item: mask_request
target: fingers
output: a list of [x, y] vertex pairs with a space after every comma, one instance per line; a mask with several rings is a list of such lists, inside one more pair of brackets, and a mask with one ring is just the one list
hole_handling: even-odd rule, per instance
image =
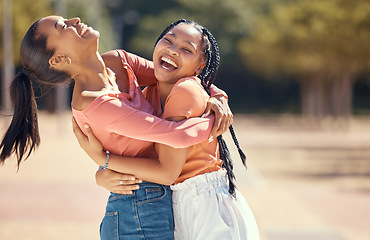
[[216, 136], [216, 137], [219, 135], [216, 135], [219, 131], [222, 121], [222, 119], [220, 115], [220, 114], [215, 112], [215, 121], [212, 129], [210, 135], [210, 137]]
[[210, 134], [210, 137], [216, 137], [222, 134], [227, 131], [232, 121], [233, 115], [226, 101], [220, 101], [215, 99], [212, 101], [210, 101], [210, 107], [215, 114], [215, 122]]
[[207, 104], [206, 110], [205, 111], [201, 116], [201, 118], [204, 118], [210, 115], [211, 113], [211, 109], [210, 105]]
[[77, 123], [74, 117], [72, 119], [72, 128], [75, 135], [78, 139], [80, 138], [84, 138], [85, 136], [80, 128]]
[[122, 180], [116, 181], [116, 184], [111, 191], [115, 193], [122, 194], [133, 194], [133, 191], [137, 190], [141, 187], [136, 183], [141, 183], [142, 181], [138, 179], [134, 178], [134, 180], [133, 181], [131, 177], [130, 179], [126, 180]]
[[140, 186], [138, 185], [120, 185], [116, 187], [112, 189], [111, 188], [111, 192], [118, 193], [118, 194], [122, 194], [126, 195], [133, 194], [133, 190], [134, 191], [140, 188]]
[[101, 142], [99, 141], [93, 133], [93, 132], [89, 125], [85, 124], [84, 127], [85, 127], [85, 131], [87, 135], [88, 141], [92, 144], [94, 145], [91, 145], [97, 148], [102, 148]]
[[80, 146], [83, 146], [88, 140], [88, 139], [84, 134], [78, 125], [75, 119], [73, 117], [72, 119], [72, 125], [73, 131], [78, 141]]
[[143, 182], [142, 181], [142, 180], [134, 178], [135, 179], [121, 179], [117, 181], [120, 185], [133, 185], [139, 183]]
[[119, 194], [131, 194], [136, 190], [140, 188], [141, 187], [137, 184], [143, 182], [139, 179], [135, 178], [135, 176], [126, 174], [119, 173], [112, 170], [107, 169], [103, 170], [104, 169], [99, 169], [96, 173], [96, 181], [98, 185], [103, 187], [112, 192]]

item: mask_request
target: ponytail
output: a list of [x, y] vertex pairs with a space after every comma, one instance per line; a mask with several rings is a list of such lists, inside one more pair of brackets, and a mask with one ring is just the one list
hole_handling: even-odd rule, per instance
[[24, 67], [22, 71], [14, 78], [10, 87], [10, 95], [14, 110], [12, 121], [3, 138], [0, 144], [0, 164], [4, 163], [6, 158], [10, 158], [13, 154], [16, 156], [19, 170], [20, 163], [28, 158], [32, 152], [39, 146], [40, 140], [37, 117], [37, 107], [31, 81], [31, 79], [43, 84], [54, 85], [71, 80], [71, 76], [65, 72], [52, 69], [49, 65], [49, 59], [55, 54], [55, 49], [51, 49], [47, 47], [47, 35], [38, 32], [37, 27], [40, 20], [36, 20], [27, 31], [21, 43], [20, 52], [22, 63]]
[[14, 153], [16, 154], [18, 169], [22, 160], [26, 160], [30, 155], [32, 151], [36, 149], [40, 143], [40, 140], [37, 117], [37, 107], [31, 81], [32, 75], [26, 70], [24, 70], [14, 78], [10, 87], [10, 97], [13, 105], [14, 111], [11, 123], [2, 140], [0, 146], [0, 164], [4, 164], [6, 158], [10, 157]]

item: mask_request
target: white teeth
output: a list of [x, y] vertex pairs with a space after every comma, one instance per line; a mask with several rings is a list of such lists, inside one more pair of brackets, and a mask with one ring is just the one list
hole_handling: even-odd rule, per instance
[[176, 68], [178, 68], [177, 64], [173, 61], [165, 57], [162, 57], [161, 60], [169, 64], [170, 64]]
[[87, 29], [88, 28], [84, 28], [81, 30], [81, 34], [79, 35], [83, 36]]

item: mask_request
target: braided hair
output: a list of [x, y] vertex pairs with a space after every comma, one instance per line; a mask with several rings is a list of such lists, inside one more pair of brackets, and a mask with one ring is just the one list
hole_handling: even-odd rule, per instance
[[[208, 29], [193, 21], [188, 21], [184, 19], [181, 19], [173, 23], [172, 23], [161, 33], [156, 42], [155, 45], [173, 28], [181, 23], [186, 24], [192, 25], [199, 30], [202, 36], [203, 44], [203, 53], [206, 60], [206, 64], [201, 72], [197, 77], [201, 80], [201, 83], [208, 95], [212, 95], [209, 89], [213, 83], [216, 77], [218, 70], [220, 62], [220, 55], [218, 45], [216, 40]], [[226, 143], [221, 135], [217, 137], [219, 146], [220, 158], [223, 162], [223, 166], [227, 171], [227, 175], [229, 183], [229, 193], [235, 197], [235, 176], [233, 172], [233, 163]], [[232, 125], [231, 124], [229, 128], [233, 141], [237, 148], [242, 161], [243, 165], [246, 166], [246, 157], [242, 150], [236, 137], [236, 135]]]

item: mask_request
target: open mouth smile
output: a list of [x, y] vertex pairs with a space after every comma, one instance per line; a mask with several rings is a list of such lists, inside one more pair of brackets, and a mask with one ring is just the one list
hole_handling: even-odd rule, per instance
[[88, 29], [88, 26], [84, 24], [82, 24], [80, 34], [81, 37], [85, 34]]
[[173, 61], [170, 59], [166, 57], [162, 57], [160, 60], [160, 64], [164, 69], [169, 70], [174, 70], [178, 69], [178, 65]]

